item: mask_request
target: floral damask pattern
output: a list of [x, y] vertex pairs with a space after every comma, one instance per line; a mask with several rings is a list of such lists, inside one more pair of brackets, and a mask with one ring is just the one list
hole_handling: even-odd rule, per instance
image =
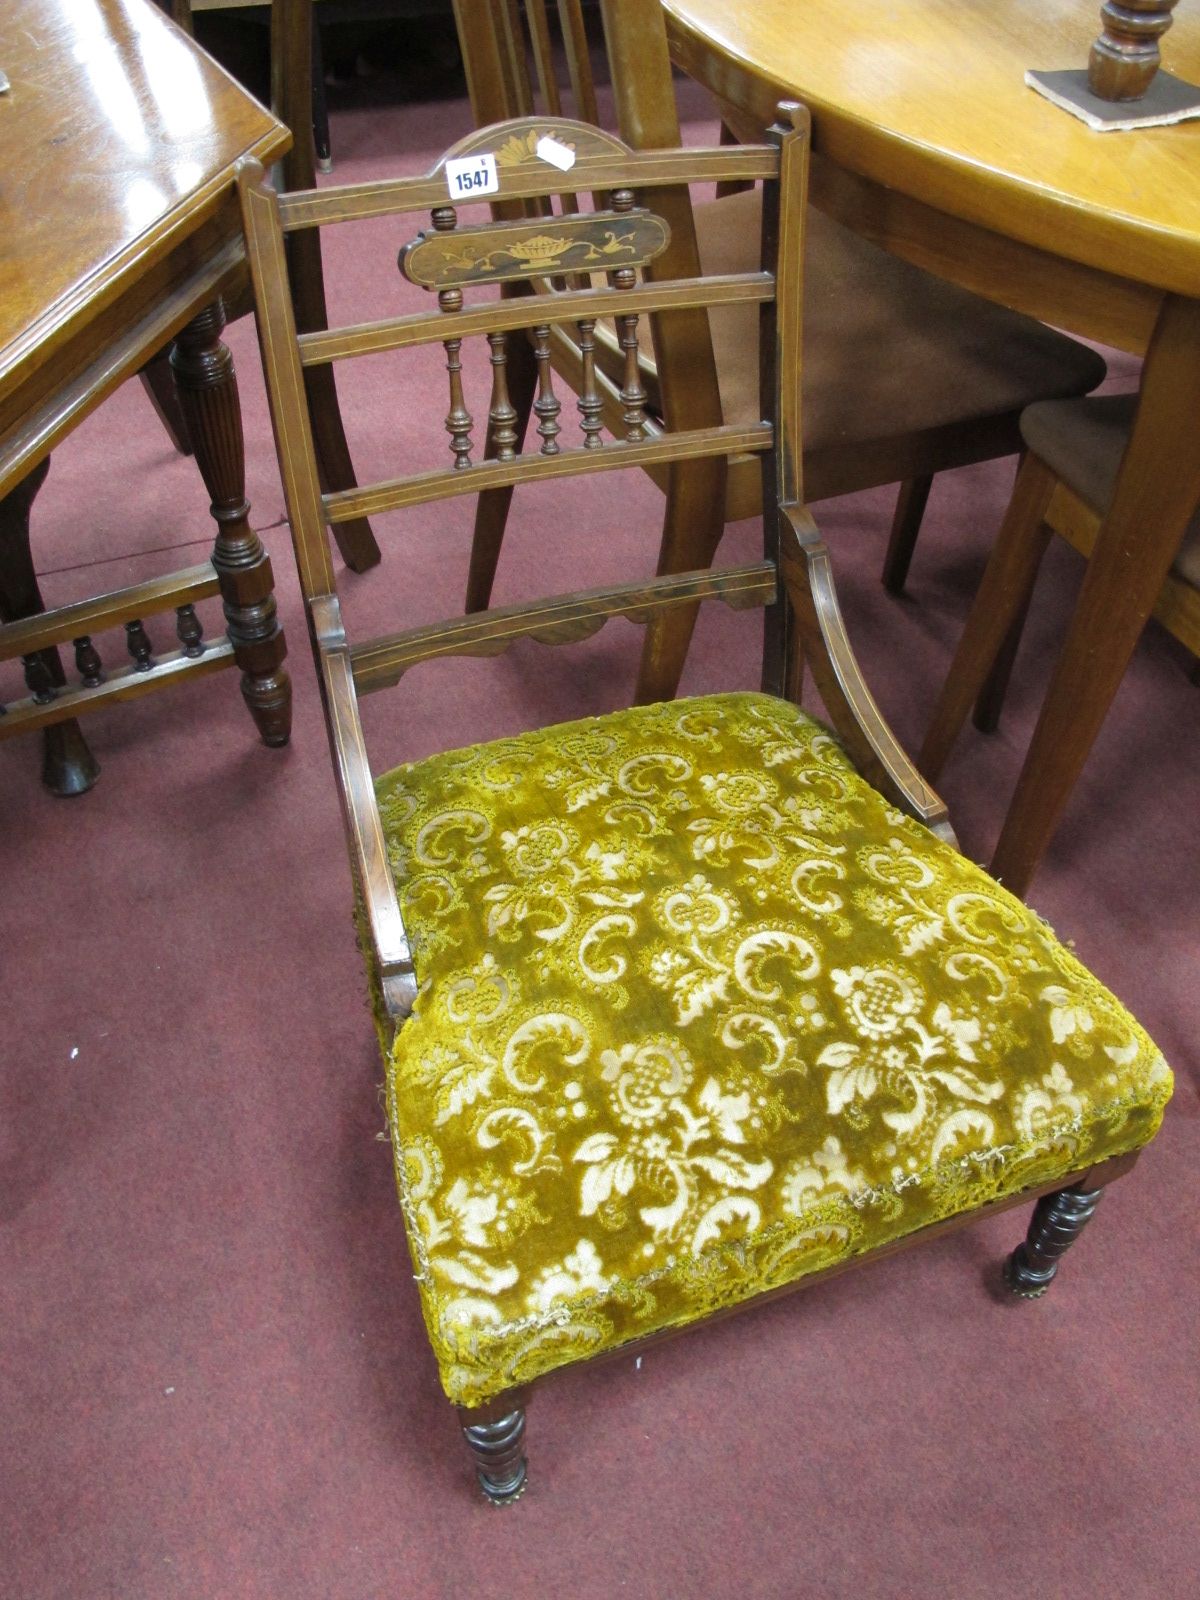
[[830, 734], [790, 704], [743, 693], [646, 707], [436, 757], [389, 773], [376, 787], [421, 984], [416, 1008], [389, 1052], [388, 1096], [399, 1183], [429, 1331], [450, 1398], [470, 1405], [564, 1363], [739, 1301], [956, 1212], [1143, 1144], [1157, 1129], [1172, 1079], [1150, 1039], [1035, 915], [861, 781]]

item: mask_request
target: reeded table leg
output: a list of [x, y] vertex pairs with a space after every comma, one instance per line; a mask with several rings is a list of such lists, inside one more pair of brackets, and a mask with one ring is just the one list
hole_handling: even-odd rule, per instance
[[242, 676], [241, 690], [265, 744], [272, 746], [287, 744], [291, 724], [291, 682], [283, 666], [287, 643], [277, 620], [271, 564], [260, 538], [249, 526], [245, 484], [242, 422], [232, 356], [220, 337], [226, 319], [219, 300], [193, 318], [177, 336], [171, 358], [187, 428], [218, 527], [212, 558], [220, 584], [228, 633]]
[[[49, 457], [32, 470], [8, 495], [0, 499], [0, 621], [14, 621], [45, 610], [30, 551], [29, 523], [32, 504], [49, 471]], [[96, 783], [100, 769], [74, 717], [44, 729], [42, 782], [54, 794], [66, 797], [84, 793]], [[57, 648], [49, 647], [26, 659], [26, 679], [34, 695], [65, 686], [67, 680]]]

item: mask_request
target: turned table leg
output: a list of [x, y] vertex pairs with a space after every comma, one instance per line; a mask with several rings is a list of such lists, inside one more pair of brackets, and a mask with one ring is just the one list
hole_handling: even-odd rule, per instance
[[[44, 606], [31, 555], [29, 526], [32, 504], [50, 468], [47, 457], [0, 501], [0, 621], [13, 621], [42, 612]], [[45, 728], [43, 736], [43, 784], [55, 794], [64, 797], [84, 793], [96, 783], [100, 769], [73, 717]], [[57, 647], [48, 647], [25, 659], [26, 679], [33, 695], [49, 695], [67, 683]]]
[[211, 512], [218, 525], [212, 560], [219, 580], [228, 634], [242, 677], [242, 694], [266, 745], [286, 745], [291, 727], [291, 682], [283, 666], [287, 642], [277, 620], [271, 563], [259, 537], [249, 526], [245, 484], [242, 422], [232, 356], [220, 338], [226, 318], [219, 300], [192, 319], [178, 335], [170, 357], [194, 454], [212, 503]]

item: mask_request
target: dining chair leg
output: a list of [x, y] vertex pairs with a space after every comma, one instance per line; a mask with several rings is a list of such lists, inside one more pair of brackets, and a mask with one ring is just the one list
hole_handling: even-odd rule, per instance
[[1030, 1299], [1041, 1297], [1057, 1273], [1061, 1258], [1075, 1241], [1094, 1212], [1103, 1192], [1102, 1188], [1071, 1187], [1042, 1197], [1036, 1203], [1025, 1240], [1007, 1258], [1004, 1265], [1004, 1281], [1009, 1290], [1018, 1297]]
[[[503, 542], [513, 491], [512, 485], [482, 492], [478, 496], [468, 573], [465, 607], [467, 613], [487, 611]], [[532, 347], [522, 332], [507, 340], [507, 359], [505, 365], [508, 398], [513, 414], [509, 426], [516, 436], [511, 448], [519, 454], [525, 438], [537, 381], [537, 368]], [[496, 453], [495, 430], [489, 426], [484, 459], [492, 459]]]
[[[527, 1480], [527, 1461], [524, 1453], [525, 1409], [520, 1407], [489, 1421], [462, 1421], [462, 1429], [481, 1489], [489, 1502], [495, 1505], [510, 1505], [524, 1493]], [[477, 1414], [460, 1408], [460, 1417], [469, 1418]]]
[[932, 475], [925, 475], [903, 481], [900, 486], [881, 578], [883, 586], [890, 594], [899, 595], [903, 592], [933, 479]]
[[1032, 597], [1030, 592], [1011, 624], [990, 671], [976, 699], [972, 719], [973, 724], [978, 731], [987, 734], [997, 732], [1008, 687]]
[[1195, 419], [1200, 413], [1200, 300], [1166, 295], [1146, 353], [1136, 417], [1121, 463], [1111, 504], [1099, 527], [1074, 612], [1059, 655], [989, 869], [1013, 893], [1023, 897], [1081, 773], [1180, 546], [1200, 496], [1200, 453], [1195, 448]]
[[[305, 368], [304, 383], [310, 406], [318, 470], [323, 492], [332, 493], [356, 488], [357, 480], [348, 447], [332, 365], [321, 365]], [[292, 282], [298, 327], [305, 332], [323, 331], [328, 325], [320, 241], [316, 229], [297, 232], [288, 242], [288, 272]], [[380, 562], [380, 551], [368, 520], [364, 516], [331, 526], [338, 550], [348, 567], [356, 573], [365, 572]]]
[[1053, 472], [1031, 453], [1020, 468], [1008, 507], [935, 710], [917, 764], [923, 776], [935, 783], [958, 733], [987, 680], [1016, 621], [1025, 608], [1051, 534], [1043, 519], [1057, 480]]
[[[657, 570], [660, 575], [710, 567], [725, 527], [721, 515], [712, 509], [724, 505], [725, 460], [718, 458], [699, 458], [672, 469], [667, 490], [663, 533]], [[698, 612], [698, 605], [685, 605], [657, 615], [647, 627], [634, 698], [635, 704], [650, 704], [673, 699], [678, 690]]]

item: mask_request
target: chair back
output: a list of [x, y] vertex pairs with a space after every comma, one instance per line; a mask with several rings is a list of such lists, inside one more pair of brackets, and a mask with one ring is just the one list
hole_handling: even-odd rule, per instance
[[[530, 115], [474, 132], [421, 177], [278, 195], [255, 162], [242, 167], [239, 188], [271, 410], [283, 481], [354, 860], [384, 986], [401, 1013], [413, 994], [412, 965], [387, 863], [357, 711], [357, 697], [395, 683], [418, 661], [453, 654], [492, 654], [523, 635], [551, 643], [582, 637], [618, 614], [639, 622], [706, 598], [769, 609], [763, 681], [781, 687], [785, 632], [777, 570], [778, 506], [800, 504], [800, 308], [808, 121], [800, 107], [786, 106], [766, 145], [635, 152], [613, 135], [578, 120]], [[766, 558], [738, 568], [699, 571], [549, 598], [350, 643], [343, 624], [327, 530], [343, 521], [520, 483], [725, 456], [737, 450], [758, 453], [766, 475]], [[304, 373], [319, 366], [432, 343], [444, 346], [451, 464], [332, 493], [321, 493]], [[673, 308], [713, 310], [755, 302], [763, 318], [763, 419], [751, 425], [693, 428], [648, 435], [636, 364], [637, 318]], [[309, 231], [423, 211], [431, 221], [399, 250], [399, 271], [437, 299], [429, 310], [298, 334], [285, 260], [285, 239]], [[669, 226], [642, 198], [667, 185], [756, 178], [764, 183], [762, 266], [757, 272], [645, 282], [638, 276], [669, 244]], [[614, 319], [627, 358], [620, 424], [612, 439], [604, 439], [594, 358], [594, 328], [601, 317]], [[518, 451], [506, 379], [510, 338], [532, 338], [538, 373], [536, 441]], [[547, 200], [568, 190], [595, 202], [563, 216], [518, 217], [460, 225], [454, 199], [486, 195], [501, 204]], [[582, 357], [579, 437], [570, 440], [554, 385], [552, 335], [571, 326]], [[461, 371], [464, 340], [485, 340], [492, 374], [482, 453], [473, 444], [476, 422], [465, 402]], [[602, 275], [601, 282], [548, 295], [510, 291], [576, 272]], [[499, 286], [510, 292], [474, 298]]]

